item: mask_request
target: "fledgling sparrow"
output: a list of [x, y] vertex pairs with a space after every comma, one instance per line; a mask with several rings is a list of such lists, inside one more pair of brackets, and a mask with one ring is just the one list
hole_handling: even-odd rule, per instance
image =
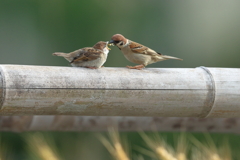
[[87, 47], [68, 53], [56, 52], [52, 54], [56, 56], [61, 56], [65, 58], [66, 60], [70, 62], [70, 64], [74, 67], [84, 67], [94, 69], [100, 68], [105, 63], [110, 49], [108, 47], [108, 42], [105, 42], [101, 41], [97, 43], [92, 47]]
[[169, 59], [183, 60], [175, 57], [164, 55], [153, 50], [145, 46], [130, 40], [124, 37], [123, 35], [119, 34], [115, 34], [115, 36], [114, 34], [109, 42], [109, 45], [113, 44], [117, 46], [122, 52], [127, 60], [128, 60], [133, 63], [139, 64], [141, 65], [133, 66], [127, 66], [127, 68], [140, 70], [146, 66], [150, 64]]

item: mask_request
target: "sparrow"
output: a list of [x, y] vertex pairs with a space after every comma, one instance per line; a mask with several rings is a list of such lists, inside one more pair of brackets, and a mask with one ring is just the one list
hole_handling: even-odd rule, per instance
[[109, 42], [109, 45], [115, 44], [122, 52], [126, 59], [133, 63], [139, 64], [141, 65], [131, 66], [127, 66], [127, 68], [132, 69], [136, 69], [140, 70], [146, 67], [147, 65], [161, 61], [171, 59], [182, 60], [182, 59], [170, 56], [164, 55], [149, 48], [143, 45], [136, 42], [130, 40], [124, 37], [123, 35], [119, 34], [114, 34]]
[[72, 66], [75, 67], [84, 67], [92, 69], [96, 69], [104, 66], [102, 66], [106, 61], [110, 48], [108, 48], [108, 42], [105, 42], [101, 41], [97, 43], [92, 47], [87, 47], [68, 53], [56, 52], [52, 55], [64, 57], [67, 61], [69, 61]]

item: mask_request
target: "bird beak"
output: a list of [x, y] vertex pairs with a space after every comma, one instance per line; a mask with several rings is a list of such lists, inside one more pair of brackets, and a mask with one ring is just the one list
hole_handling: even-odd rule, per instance
[[106, 46], [108, 50], [112, 50], [107, 46]]
[[107, 46], [111, 46], [111, 43], [110, 45], [108, 40], [106, 43], [106, 47], [108, 50], [112, 50]]
[[108, 44], [110, 46], [114, 45], [116, 42], [114, 40], [110, 40]]
[[109, 43], [109, 44], [114, 43], [116, 42], [114, 40], [110, 40]]

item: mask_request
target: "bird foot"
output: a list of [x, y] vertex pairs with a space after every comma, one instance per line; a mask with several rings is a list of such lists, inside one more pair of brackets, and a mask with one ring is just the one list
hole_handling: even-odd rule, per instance
[[132, 69], [142, 70], [142, 69], [146, 67], [143, 65], [137, 65], [135, 66], [126, 66], [127, 68]]
[[86, 68], [93, 69], [97, 69], [97, 67], [92, 67], [86, 66]]

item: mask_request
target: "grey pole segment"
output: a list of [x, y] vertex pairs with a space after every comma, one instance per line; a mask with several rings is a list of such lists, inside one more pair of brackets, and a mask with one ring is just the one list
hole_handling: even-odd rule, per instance
[[[62, 67], [38, 66], [10, 65], [0, 65], [3, 83], [5, 87], [2, 87], [4, 93], [3, 102], [0, 112], [1, 115], [75, 115], [98, 116], [135, 116], [182, 117], [236, 117], [240, 116], [240, 108], [235, 104], [240, 104], [239, 96], [240, 80], [240, 69], [218, 68], [207, 68], [203, 67], [197, 68], [149, 68], [142, 70], [132, 70], [124, 68], [102, 68], [97, 70], [93, 70], [84, 68]], [[225, 106], [226, 111], [222, 113], [224, 107], [218, 103], [219, 97], [225, 92], [220, 88], [229, 86], [233, 87], [230, 89], [225, 89], [228, 99], [219, 99]], [[226, 78], [224, 74], [231, 75], [232, 81], [234, 78], [234, 83]], [[233, 95], [234, 101], [229, 101]], [[228, 112], [230, 108], [234, 112]], [[215, 114], [220, 112], [222, 114]]]
[[4, 76], [2, 71], [0, 71], [0, 108], [1, 110], [5, 97], [5, 86], [4, 82], [5, 82]]
[[207, 116], [208, 117], [214, 117], [212, 118], [219, 117], [240, 117], [240, 69], [236, 68], [208, 68], [214, 78], [215, 88], [215, 100], [211, 110]]
[[203, 66], [199, 67], [201, 69], [205, 72], [206, 76], [205, 74], [206, 80], [206, 85], [208, 89], [208, 90], [205, 102], [204, 103], [204, 108], [206, 108], [202, 111], [205, 112], [201, 115], [205, 115], [202, 117], [206, 117], [210, 112], [214, 103], [215, 99], [215, 84], [214, 79], [211, 73], [208, 69], [209, 68], [207, 68]]

